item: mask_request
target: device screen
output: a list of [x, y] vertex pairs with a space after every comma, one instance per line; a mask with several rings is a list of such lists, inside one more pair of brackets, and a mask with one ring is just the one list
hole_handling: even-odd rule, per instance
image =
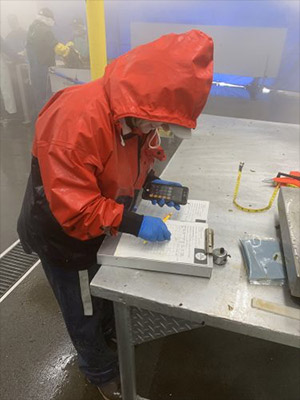
[[151, 198], [158, 199], [163, 198], [167, 201], [172, 201], [179, 204], [186, 204], [187, 200], [188, 193], [188, 189], [186, 187], [178, 186], [166, 185], [152, 184], [150, 190], [149, 198], [150, 197]]
[[183, 192], [183, 187], [173, 187], [172, 190], [172, 200], [176, 203], [180, 203], [182, 202]]

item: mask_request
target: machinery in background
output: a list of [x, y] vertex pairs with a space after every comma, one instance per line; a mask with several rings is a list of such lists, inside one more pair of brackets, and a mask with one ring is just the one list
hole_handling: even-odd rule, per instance
[[51, 91], [54, 93], [65, 88], [73, 85], [86, 83], [91, 80], [91, 73], [89, 69], [80, 69], [68, 68], [61, 66], [54, 67], [50, 67], [49, 70], [50, 81], [51, 87]]

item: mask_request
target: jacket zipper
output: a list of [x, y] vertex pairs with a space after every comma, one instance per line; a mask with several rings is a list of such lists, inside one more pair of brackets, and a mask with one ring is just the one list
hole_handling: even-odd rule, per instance
[[134, 185], [135, 185], [139, 178], [140, 172], [140, 165], [141, 153], [141, 149], [143, 144], [142, 142], [142, 138], [140, 137], [138, 137], [138, 144], [137, 161], [138, 165], [136, 166], [138, 167], [137, 170], [138, 170], [137, 177], [134, 183]]

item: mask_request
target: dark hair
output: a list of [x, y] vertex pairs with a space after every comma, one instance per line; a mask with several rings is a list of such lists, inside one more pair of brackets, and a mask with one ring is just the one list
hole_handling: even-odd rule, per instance
[[43, 8], [39, 11], [38, 15], [44, 16], [48, 18], [50, 18], [54, 20], [54, 15], [52, 11], [48, 8]]

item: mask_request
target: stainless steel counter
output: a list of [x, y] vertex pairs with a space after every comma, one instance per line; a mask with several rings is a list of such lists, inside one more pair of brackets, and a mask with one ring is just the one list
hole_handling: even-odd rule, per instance
[[[299, 320], [252, 308], [251, 303], [252, 298], [258, 298], [297, 309], [300, 317], [300, 305], [292, 298], [288, 287], [256, 286], [248, 284], [246, 271], [239, 247], [239, 239], [248, 234], [263, 237], [277, 237], [278, 215], [276, 201], [271, 210], [263, 213], [244, 213], [233, 206], [232, 199], [239, 161], [245, 162], [238, 201], [248, 207], [261, 207], [267, 204], [274, 188], [262, 182], [263, 178], [273, 178], [279, 171], [299, 170], [299, 127], [295, 125], [212, 116], [202, 116], [199, 120], [198, 127], [191, 140], [183, 142], [169, 163], [163, 175], [165, 179], [179, 181], [190, 188], [190, 198], [211, 201], [208, 220], [209, 226], [215, 230], [215, 247], [225, 247], [233, 258], [224, 266], [215, 266], [211, 278], [207, 279], [144, 271], [140, 271], [108, 266], [102, 266], [90, 285], [93, 295], [106, 298], [115, 302], [117, 310], [117, 317], [131, 325], [129, 308], [145, 310], [198, 324], [205, 324], [300, 348], [300, 325]], [[136, 397], [134, 387], [125, 386], [124, 399], [132, 399]], [[119, 328], [120, 343], [123, 349], [132, 334], [123, 335]], [[128, 376], [123, 376], [123, 383], [128, 384]], [[124, 354], [120, 354], [121, 365], [124, 360]]]

